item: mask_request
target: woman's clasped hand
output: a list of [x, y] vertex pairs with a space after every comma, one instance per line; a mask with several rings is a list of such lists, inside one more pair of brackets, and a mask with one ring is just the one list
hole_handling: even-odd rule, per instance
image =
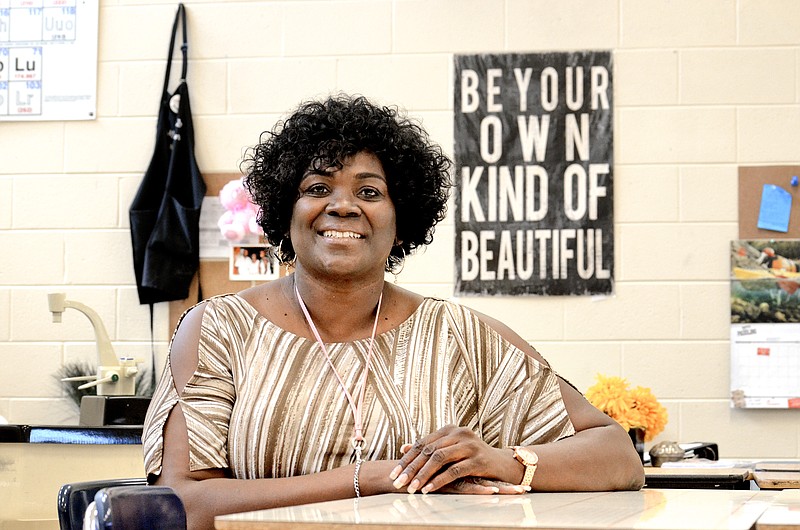
[[412, 444], [405, 444], [400, 448], [403, 456], [390, 475], [394, 486], [399, 489], [406, 488], [409, 493], [428, 493], [434, 491], [444, 493], [494, 494], [517, 494], [532, 490], [529, 486], [517, 485], [502, 481], [496, 476], [498, 471], [512, 463], [512, 450], [489, 447], [472, 429], [448, 425], [424, 437]]

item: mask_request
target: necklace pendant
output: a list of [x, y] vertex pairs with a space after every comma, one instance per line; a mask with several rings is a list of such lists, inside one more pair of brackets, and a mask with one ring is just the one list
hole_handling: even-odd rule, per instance
[[362, 451], [365, 445], [364, 440], [362, 439], [358, 440], [354, 437], [351, 442], [355, 452], [355, 463], [359, 468], [363, 461], [362, 456]]

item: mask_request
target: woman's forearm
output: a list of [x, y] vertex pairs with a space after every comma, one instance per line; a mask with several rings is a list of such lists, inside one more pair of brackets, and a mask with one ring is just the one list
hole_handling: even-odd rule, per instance
[[546, 491], [572, 491], [639, 490], [644, 484], [644, 471], [640, 460], [626, 432], [616, 423], [587, 429], [554, 443], [533, 446], [539, 457], [538, 465], [532, 484], [533, 490]]
[[[247, 480], [218, 477], [202, 479], [161, 477], [156, 483], [172, 487], [184, 503], [187, 514], [188, 529], [213, 529], [215, 515], [218, 515], [355, 497], [353, 480], [354, 464], [315, 474], [286, 478], [262, 479]], [[376, 461], [363, 463], [360, 473], [360, 491], [363, 496], [395, 491], [388, 476], [396, 461]]]

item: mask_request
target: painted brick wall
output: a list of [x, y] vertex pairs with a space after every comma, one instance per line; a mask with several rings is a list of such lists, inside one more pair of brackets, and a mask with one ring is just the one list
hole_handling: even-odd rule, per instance
[[[452, 152], [452, 57], [454, 53], [607, 49], [614, 51], [616, 294], [607, 298], [466, 298], [461, 301], [505, 321], [536, 346], [564, 376], [585, 390], [597, 372], [626, 376], [633, 383], [651, 387], [669, 409], [670, 421], [661, 439], [718, 441], [723, 457], [800, 457], [800, 423], [797, 411], [741, 411], [728, 407], [728, 245], [737, 235], [737, 166], [797, 163], [800, 154], [800, 3], [790, 0], [443, 0], [327, 0], [255, 1], [187, 0], [190, 42], [189, 76], [200, 166], [204, 172], [236, 172], [243, 150], [299, 100], [338, 90], [363, 93], [381, 102], [398, 104], [423, 121], [435, 139]], [[15, 423], [75, 423], [77, 418], [52, 375], [63, 361], [95, 358], [91, 327], [82, 314], [66, 312], [61, 325], [51, 323], [45, 294], [59, 290], [99, 311], [119, 353], [150, 357], [149, 312], [136, 299], [127, 220], [128, 207], [149, 159], [170, 28], [176, 4], [144, 0], [101, 0], [98, 78], [98, 119], [85, 122], [2, 123], [0, 138], [0, 414]], [[408, 262], [400, 283], [425, 294], [450, 297], [453, 291], [453, 223], [448, 218], [437, 231], [434, 245]], [[155, 341], [161, 364], [170, 334], [165, 303], [156, 307]]]

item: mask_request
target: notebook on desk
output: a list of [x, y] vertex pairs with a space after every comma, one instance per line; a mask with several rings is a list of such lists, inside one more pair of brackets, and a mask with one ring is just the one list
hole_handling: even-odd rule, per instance
[[727, 460], [712, 461], [700, 459], [690, 459], [678, 462], [666, 463], [660, 468], [645, 467], [646, 488], [707, 488], [730, 489], [749, 489], [752, 479], [760, 489], [800, 489], [800, 461], [796, 460], [779, 461]]
[[751, 470], [745, 467], [730, 467], [730, 463], [726, 466], [703, 467], [699, 466], [691, 467], [688, 461], [683, 461], [680, 466], [670, 467], [664, 466], [659, 468], [653, 467], [645, 467], [645, 487], [650, 488], [683, 489], [750, 489]]

